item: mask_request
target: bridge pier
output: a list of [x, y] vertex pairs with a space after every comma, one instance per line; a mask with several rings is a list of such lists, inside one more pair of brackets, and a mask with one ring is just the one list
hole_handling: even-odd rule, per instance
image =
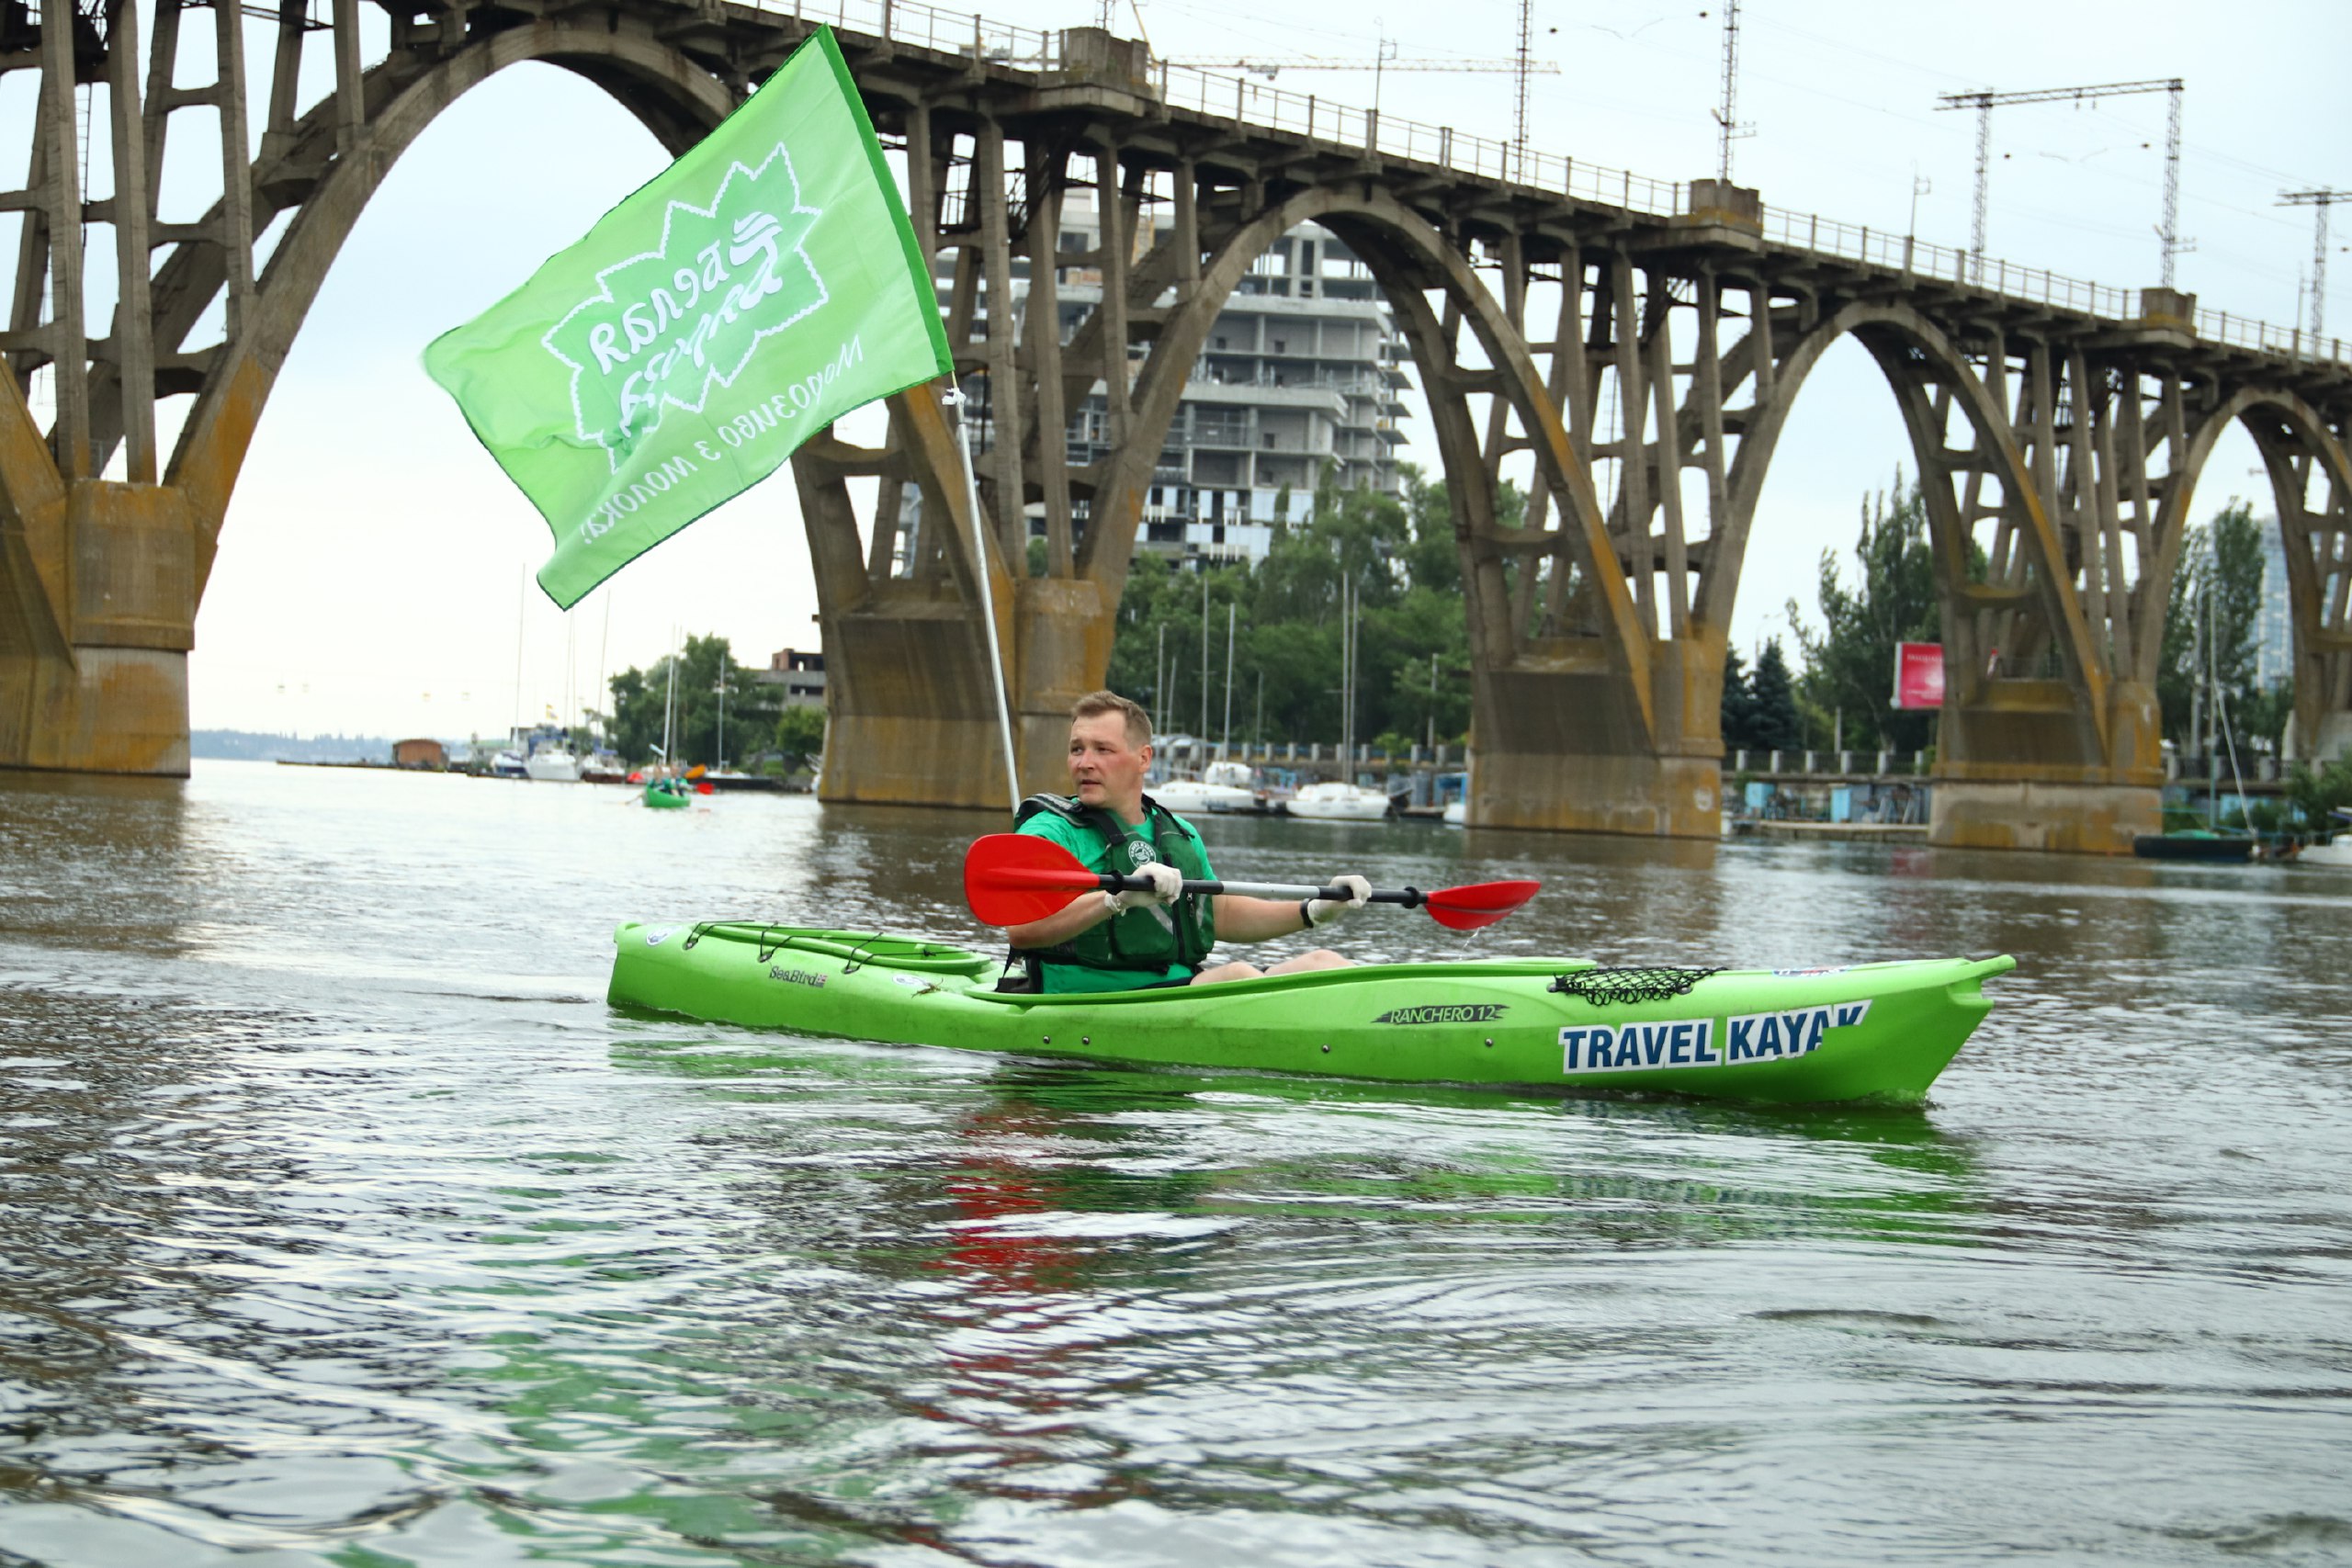
[[1690, 757], [1494, 752], [1483, 747], [1474, 747], [1469, 793], [1471, 819], [1480, 825], [1648, 837], [1715, 839], [1721, 836], [1720, 761]]
[[2031, 779], [1996, 780], [1951, 778], [1939, 773], [1933, 777], [1928, 842], [1937, 846], [2130, 855], [2134, 836], [2161, 831], [2160, 789], [2136, 784], [2053, 783]]
[[[873, 592], [860, 606], [820, 616], [829, 657], [829, 729], [819, 795], [829, 802], [1007, 809], [1013, 794], [1004, 780], [1000, 719], [983, 625], [963, 601], [929, 592]], [[1110, 659], [1114, 617], [1090, 581], [1049, 579], [1010, 580], [992, 570], [993, 587], [1013, 605], [1001, 626], [1021, 794], [1064, 785], [1070, 706], [1096, 685]]]
[[1645, 650], [1650, 699], [1646, 713], [1597, 637], [1523, 638], [1510, 664], [1474, 674], [1474, 742], [1467, 795], [1471, 818], [1481, 825], [1649, 837], [1717, 838], [1721, 831], [1719, 703], [1723, 649], [1704, 638], [1658, 639]]
[[42, 452], [30, 477], [18, 468], [0, 479], [8, 505], [0, 512], [0, 592], [12, 614], [0, 617], [0, 768], [186, 777], [189, 756], [187, 653], [193, 645], [195, 534], [184, 495], [173, 489], [83, 479], [61, 484]]
[[2131, 855], [2135, 836], [2161, 832], [2161, 717], [2154, 686], [2132, 679], [2105, 683], [2103, 722], [2094, 722], [2079, 686], [2067, 681], [1984, 681], [1973, 698], [1948, 702], [1941, 728], [1941, 750], [1933, 773], [1928, 842], [1941, 846]]

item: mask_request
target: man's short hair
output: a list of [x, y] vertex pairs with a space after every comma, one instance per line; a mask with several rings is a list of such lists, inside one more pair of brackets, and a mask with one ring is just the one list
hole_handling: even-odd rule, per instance
[[1072, 706], [1071, 716], [1073, 722], [1115, 712], [1124, 716], [1126, 739], [1131, 748], [1139, 750], [1151, 745], [1153, 731], [1150, 715], [1139, 704], [1108, 690], [1098, 690], [1082, 697]]

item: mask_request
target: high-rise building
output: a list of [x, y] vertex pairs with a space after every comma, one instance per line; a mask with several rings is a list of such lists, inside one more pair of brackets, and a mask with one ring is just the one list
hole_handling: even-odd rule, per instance
[[[1181, 559], [1216, 563], [1262, 559], [1278, 519], [1303, 519], [1326, 472], [1338, 487], [1397, 494], [1408, 350], [1370, 271], [1330, 231], [1310, 222], [1289, 231], [1254, 263], [1216, 317], [1190, 375], [1145, 494], [1137, 548]], [[1089, 464], [1108, 456], [1107, 400], [1099, 383], [1070, 414], [1067, 438], [1069, 463]], [[1065, 269], [1057, 290], [1065, 344], [1101, 301], [1101, 274], [1091, 266]], [[1064, 253], [1092, 250], [1100, 235], [1091, 192], [1080, 188], [1066, 196], [1058, 244]], [[1015, 306], [1026, 302], [1027, 262], [1014, 259]], [[1138, 224], [1137, 260], [1165, 232]], [[1045, 535], [1042, 507], [1031, 507], [1031, 537]], [[910, 513], [920, 511], [915, 486], [904, 491]], [[1075, 506], [1073, 525], [1083, 534], [1085, 508]], [[944, 271], [937, 280], [944, 299], [953, 280]]]
[[2262, 520], [2259, 525], [2264, 555], [2264, 570], [2255, 628], [2256, 684], [2265, 687], [2275, 686], [2293, 675], [2292, 616], [2289, 595], [2283, 543], [2279, 525], [2275, 517]]

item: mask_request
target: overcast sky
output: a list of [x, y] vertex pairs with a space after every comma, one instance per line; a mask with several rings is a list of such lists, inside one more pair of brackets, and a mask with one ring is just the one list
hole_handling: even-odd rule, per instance
[[[665, 162], [651, 139], [602, 96], [565, 73], [533, 65], [511, 70], [453, 106], [394, 168], [332, 273], [279, 378], [232, 502], [191, 656], [192, 718], [197, 727], [463, 736], [594, 700], [600, 673], [660, 658], [673, 629], [725, 635], [747, 663], [817, 639], [806, 543], [786, 471], [639, 560], [565, 617], [528, 581], [549, 549], [547, 526], [485, 455], [418, 364], [424, 344], [504, 295]], [[2240, 4], [2222, 26], [2211, 4], [2149, 1], [2124, 8], [1999, 0], [1929, 7], [1866, 0], [1751, 1], [1742, 12], [1735, 177], [1773, 206], [1902, 232], [1914, 209], [1921, 239], [1962, 247], [1969, 242], [1975, 116], [1935, 110], [1939, 93], [2186, 78], [2179, 283], [2209, 307], [2292, 324], [2312, 261], [2312, 210], [2276, 206], [2281, 190], [2352, 184], [2352, 117], [2340, 76], [2352, 53], [2352, 6], [2337, 0]], [[1561, 69], [1533, 79], [1529, 139], [1539, 152], [1679, 181], [1714, 173], [1723, 41], [1720, 0], [1701, 5], [1539, 4], [1534, 52]], [[2160, 95], [1996, 111], [1988, 249], [1994, 256], [2132, 289], [2157, 282], [2166, 99]], [[1782, 604], [1794, 594], [1810, 609], [1821, 550], [1850, 547], [1861, 495], [1889, 483], [1907, 454], [1892, 399], [1865, 354], [1847, 344], [1807, 383], [1764, 491], [1733, 629], [1742, 647], [1785, 631]], [[1161, 55], [1374, 56], [1385, 35], [1403, 57], [1509, 57], [1516, 43], [1516, 0], [1454, 0], [1444, 7], [1151, 0], [1140, 17]], [[1509, 74], [1389, 73], [1380, 82], [1383, 114], [1508, 138], [1513, 106]], [[2199, 516], [2243, 493], [2268, 511], [2250, 445], [2238, 436], [2216, 454], [2198, 495]], [[1093, 22], [1095, 0], [1013, 0], [989, 16], [1041, 28]], [[2352, 209], [2338, 212], [2329, 323], [2352, 334]], [[1347, 104], [1370, 102], [1371, 73], [1286, 73], [1278, 85]], [[1424, 419], [1415, 419], [1407, 457], [1438, 467]]]

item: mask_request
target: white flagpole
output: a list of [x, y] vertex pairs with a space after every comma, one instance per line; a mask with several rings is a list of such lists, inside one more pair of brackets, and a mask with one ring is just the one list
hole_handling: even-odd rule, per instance
[[1012, 809], [1018, 812], [1021, 797], [1015, 748], [996, 620], [972, 450], [967, 400], [959, 389], [952, 389], [944, 394], [944, 400], [956, 404], [964, 483], [972, 525], [973, 565], [983, 617], [994, 690], [996, 694], [1010, 801]]

